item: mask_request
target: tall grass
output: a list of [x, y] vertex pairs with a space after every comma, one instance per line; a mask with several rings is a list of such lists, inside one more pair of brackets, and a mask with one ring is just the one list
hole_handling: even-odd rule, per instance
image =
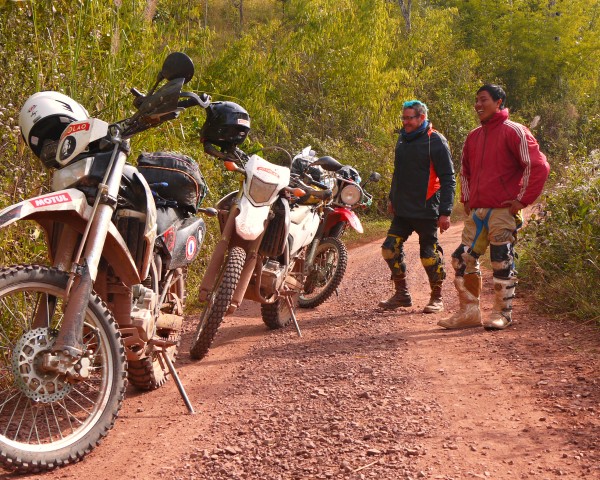
[[570, 166], [560, 173], [562, 178], [553, 190], [544, 196], [542, 205], [529, 223], [524, 235], [519, 270], [526, 279], [522, 284], [531, 290], [539, 305], [544, 311], [576, 317], [580, 319], [600, 324], [600, 205], [600, 151], [586, 158], [573, 158]]

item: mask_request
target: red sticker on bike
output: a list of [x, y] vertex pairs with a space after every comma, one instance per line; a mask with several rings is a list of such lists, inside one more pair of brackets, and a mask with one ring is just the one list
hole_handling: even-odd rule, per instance
[[168, 251], [172, 252], [175, 246], [175, 231], [173, 227], [171, 227], [162, 234], [163, 240]]
[[79, 132], [82, 131], [88, 131], [90, 128], [90, 123], [88, 122], [85, 122], [81, 123], [74, 123], [70, 124], [67, 128], [61, 135], [61, 139], [62, 139], [73, 133]]
[[34, 206], [32, 207], [38, 208], [45, 207], [58, 204], [67, 203], [72, 201], [72, 199], [68, 193], [61, 193], [59, 194], [50, 195], [32, 200], [29, 202]]
[[196, 237], [192, 236], [190, 236], [186, 241], [186, 256], [187, 260], [190, 260], [194, 258], [197, 252], [197, 250], [198, 246]]

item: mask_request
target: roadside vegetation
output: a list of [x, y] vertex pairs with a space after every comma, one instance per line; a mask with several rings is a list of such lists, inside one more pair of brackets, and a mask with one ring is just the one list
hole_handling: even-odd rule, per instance
[[[0, 208], [47, 190], [50, 176], [24, 145], [18, 132], [18, 113], [27, 96], [39, 90], [58, 90], [80, 101], [92, 115], [109, 121], [123, 118], [131, 112], [130, 88], [147, 89], [152, 85], [163, 58], [172, 51], [184, 51], [195, 61], [196, 73], [188, 88], [210, 94], [216, 100], [231, 100], [242, 104], [252, 115], [252, 129], [246, 151], [276, 144], [295, 152], [307, 146], [356, 167], [365, 178], [373, 169], [382, 174], [382, 181], [370, 188], [376, 199], [364, 218], [376, 225], [382, 222], [393, 164], [393, 150], [403, 100], [418, 98], [430, 105], [432, 124], [448, 138], [458, 167], [461, 146], [468, 131], [477, 125], [472, 106], [475, 89], [485, 81], [505, 85], [512, 118], [531, 126], [554, 170], [539, 212], [521, 243], [521, 284], [534, 287], [548, 311], [574, 314], [586, 321], [598, 321], [600, 272], [598, 199], [600, 158], [592, 153], [600, 142], [600, 3], [581, 0], [515, 0], [511, 2], [480, 0], [209, 0], [198, 2], [143, 0], [122, 1], [0, 0], [0, 68], [3, 73], [0, 91]], [[211, 190], [204, 204], [211, 205], [234, 186], [231, 176], [202, 152], [197, 133], [204, 120], [203, 110], [188, 111], [179, 119], [134, 139], [132, 161], [142, 151], [177, 150], [196, 158]], [[33, 225], [2, 232], [0, 263], [43, 262], [45, 253], [38, 238], [43, 233]], [[216, 237], [216, 222], [209, 220], [209, 236], [203, 248], [210, 253]], [[192, 291], [204, 268], [205, 258], [191, 271]]]

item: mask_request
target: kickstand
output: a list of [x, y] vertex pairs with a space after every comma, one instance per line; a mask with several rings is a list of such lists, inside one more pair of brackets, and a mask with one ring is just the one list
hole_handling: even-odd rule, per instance
[[297, 333], [299, 337], [302, 337], [302, 333], [301, 333], [299, 325], [296, 318], [295, 311], [292, 300], [290, 295], [286, 295], [285, 298], [293, 320]]
[[190, 414], [195, 414], [194, 410], [177, 373], [173, 364], [166, 350], [160, 348], [159, 353], [166, 364], [174, 380], [186, 406]]

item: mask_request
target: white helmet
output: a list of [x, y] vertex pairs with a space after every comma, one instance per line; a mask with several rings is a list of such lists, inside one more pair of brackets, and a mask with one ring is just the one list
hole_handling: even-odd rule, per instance
[[64, 130], [70, 122], [83, 120], [89, 117], [87, 110], [81, 105], [66, 95], [53, 91], [42, 91], [34, 94], [27, 99], [19, 114], [19, 125], [23, 138], [36, 156], [40, 158], [47, 167], [56, 166], [54, 156], [56, 149], [52, 149], [53, 153], [46, 154], [41, 151], [50, 141], [57, 141]]

